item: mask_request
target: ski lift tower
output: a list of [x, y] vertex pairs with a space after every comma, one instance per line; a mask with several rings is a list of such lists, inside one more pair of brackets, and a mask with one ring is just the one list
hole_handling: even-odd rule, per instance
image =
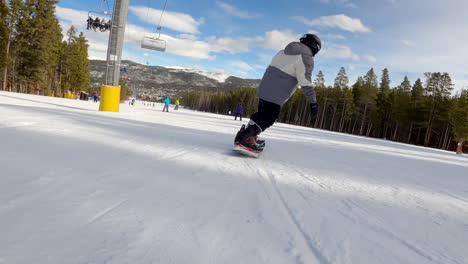
[[105, 75], [106, 83], [101, 88], [101, 98], [99, 110], [103, 111], [119, 112], [120, 94], [119, 78], [120, 76], [120, 66], [124, 40], [125, 29], [127, 18], [129, 2], [131, 0], [115, 0], [112, 16], [112, 23], [109, 38], [107, 55], [106, 72], [106, 77]]

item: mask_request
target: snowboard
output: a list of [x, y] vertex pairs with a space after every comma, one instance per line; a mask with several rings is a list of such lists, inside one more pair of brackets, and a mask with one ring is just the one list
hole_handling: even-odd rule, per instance
[[261, 153], [262, 152], [255, 152], [249, 149], [244, 147], [241, 145], [235, 145], [233, 149], [233, 151], [234, 151], [244, 156], [256, 158], [260, 158], [259, 157]]

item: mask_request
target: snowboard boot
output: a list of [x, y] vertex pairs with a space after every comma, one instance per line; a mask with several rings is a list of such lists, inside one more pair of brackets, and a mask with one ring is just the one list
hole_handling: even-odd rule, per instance
[[244, 124], [237, 134], [234, 142], [236, 146], [237, 150], [242, 150], [240, 151], [246, 152], [255, 156], [262, 152], [265, 145], [265, 143], [262, 139], [259, 144], [257, 136], [262, 130], [255, 124], [249, 124], [246, 128]]
[[[245, 125], [242, 125], [241, 129], [238, 132], [235, 138], [234, 143], [236, 145], [240, 144], [239, 143], [240, 138], [243, 134], [246, 128], [245, 129]], [[258, 137], [257, 137], [256, 141], [259, 146], [259, 147], [263, 149], [265, 146], [265, 140], [258, 139]]]

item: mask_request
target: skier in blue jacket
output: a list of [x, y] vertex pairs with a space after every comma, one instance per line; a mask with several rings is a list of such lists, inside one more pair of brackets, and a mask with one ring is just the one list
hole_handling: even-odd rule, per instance
[[170, 100], [169, 96], [165, 96], [167, 97], [163, 100], [164, 105], [165, 103], [163, 110], [163, 112], [169, 112], [168, 109], [169, 111]]
[[264, 140], [258, 140], [257, 136], [273, 124], [279, 116], [281, 107], [292, 95], [298, 86], [302, 88], [307, 99], [310, 105], [311, 114], [314, 118], [317, 113], [317, 104], [315, 90], [312, 83], [311, 76], [314, 65], [314, 56], [321, 50], [321, 41], [315, 34], [306, 34], [297, 42], [292, 42], [287, 45], [284, 50], [279, 51], [274, 57], [270, 65], [265, 72], [257, 92], [259, 99], [258, 111], [251, 116], [247, 127], [243, 125], [237, 134], [234, 141], [235, 149], [253, 156], [258, 156], [265, 146]]

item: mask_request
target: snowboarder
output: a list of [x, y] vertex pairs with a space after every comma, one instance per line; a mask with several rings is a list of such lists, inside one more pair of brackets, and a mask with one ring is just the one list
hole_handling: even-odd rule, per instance
[[168, 109], [169, 111], [170, 100], [169, 96], [165, 96], [167, 97], [163, 100], [164, 105], [163, 112], [169, 112]]
[[243, 107], [244, 106], [240, 103], [238, 103], [238, 105], [236, 107], [234, 112], [235, 116], [235, 120], [237, 120], [237, 117], [240, 117], [240, 121], [242, 121]]
[[174, 110], [178, 110], [180, 103], [179, 99], [176, 99], [175, 103], [175, 107]]
[[259, 99], [258, 111], [251, 116], [248, 126], [242, 125], [235, 138], [234, 142], [235, 146], [234, 150], [238, 151], [244, 154], [256, 157], [262, 152], [265, 146], [265, 142], [257, 138], [258, 135], [269, 127], [274, 124], [279, 115], [282, 106], [291, 96], [294, 92], [297, 86], [301, 86], [310, 105], [312, 118], [317, 115], [317, 104], [315, 91], [311, 79], [314, 63], [314, 56], [321, 50], [321, 41], [315, 34], [306, 34], [297, 42], [292, 42], [274, 56], [270, 65], [265, 72], [257, 92]]

